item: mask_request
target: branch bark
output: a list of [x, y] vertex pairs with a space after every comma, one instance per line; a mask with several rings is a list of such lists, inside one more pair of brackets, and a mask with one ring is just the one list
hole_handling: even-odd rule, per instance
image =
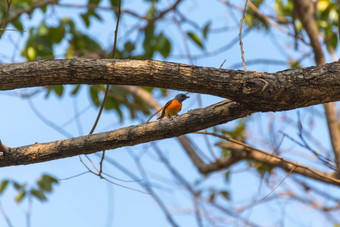
[[161, 139], [174, 137], [193, 132], [219, 124], [231, 121], [237, 118], [244, 117], [252, 113], [251, 111], [247, 109], [247, 105], [241, 104], [231, 101], [224, 101], [205, 108], [192, 110], [185, 114], [177, 117], [134, 126], [127, 127], [112, 131], [84, 136], [41, 144], [38, 143], [31, 145], [16, 148], [2, 149], [3, 156], [0, 160], [0, 167], [15, 165], [28, 164], [58, 159], [83, 154], [88, 154], [103, 150], [113, 149], [125, 146], [129, 146]]
[[263, 73], [248, 71], [249, 72], [194, 66], [174, 63], [145, 60], [89, 59], [70, 59], [66, 60], [41, 61], [13, 64], [0, 64], [0, 90], [7, 90], [19, 88], [67, 84], [105, 84], [150, 86], [215, 95], [233, 100], [248, 105], [248, 109], [255, 111], [280, 111], [340, 100], [340, 62], [335, 62], [328, 64], [300, 69], [290, 69], [274, 73]]

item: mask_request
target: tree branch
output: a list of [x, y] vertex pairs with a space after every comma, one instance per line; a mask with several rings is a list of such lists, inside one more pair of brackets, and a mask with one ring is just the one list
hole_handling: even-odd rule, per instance
[[15, 11], [15, 15], [11, 16], [8, 20], [8, 22], [11, 22], [19, 18], [24, 14], [29, 14], [33, 13], [34, 10], [38, 8], [42, 8], [47, 6], [49, 5], [53, 5], [57, 4], [59, 0], [48, 0], [46, 1], [40, 2], [36, 4], [31, 6], [30, 8], [26, 9], [16, 12]]
[[321, 65], [325, 63], [325, 58], [321, 45], [319, 41], [319, 34], [316, 22], [316, 18], [315, 5], [316, 3], [311, 0], [294, 0], [294, 6], [298, 15], [299, 18], [303, 26], [307, 33], [310, 40], [310, 43], [313, 49], [315, 61], [317, 65]]
[[148, 60], [89, 59], [70, 59], [66, 60], [41, 61], [13, 64], [0, 64], [0, 90], [8, 90], [18, 88], [66, 84], [100, 84], [137, 85], [159, 87], [214, 95], [230, 99], [240, 103], [248, 104], [248, 109], [260, 111], [280, 111], [340, 100], [340, 62], [335, 62], [328, 64], [300, 69], [291, 69], [274, 73], [243, 72], [243, 71], [220, 69]]
[[[269, 166], [282, 169], [289, 173], [289, 172], [296, 173], [315, 180], [326, 183], [334, 185], [340, 186], [340, 180], [335, 177], [337, 177], [336, 173], [328, 173], [316, 170], [295, 162], [288, 160], [276, 155], [270, 154], [261, 150], [257, 149], [245, 144], [246, 146], [238, 145], [239, 148], [232, 148], [232, 156], [241, 160], [251, 160], [256, 161]], [[220, 142], [217, 146], [229, 148], [228, 143]], [[223, 169], [226, 168], [222, 165], [220, 165], [219, 169]], [[218, 169], [214, 170], [217, 171]]]
[[237, 118], [244, 117], [252, 113], [248, 110], [246, 105], [230, 101], [224, 101], [205, 108], [192, 110], [181, 116], [139, 125], [122, 128], [118, 130], [78, 137], [41, 144], [38, 143], [31, 145], [21, 147], [5, 149], [3, 150], [3, 159], [0, 159], [0, 167], [7, 166], [35, 163], [57, 159], [83, 154], [88, 154], [103, 150], [113, 149], [120, 147], [129, 146], [152, 141], [179, 136], [188, 133], [193, 132], [219, 124], [231, 121]]

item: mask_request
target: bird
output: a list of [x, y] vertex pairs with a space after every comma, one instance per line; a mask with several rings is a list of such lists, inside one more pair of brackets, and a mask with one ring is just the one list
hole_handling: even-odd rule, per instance
[[168, 101], [164, 107], [162, 108], [162, 112], [160, 117], [157, 119], [163, 119], [161, 118], [167, 117], [169, 118], [176, 115], [180, 111], [182, 107], [182, 103], [185, 99], [190, 98], [190, 97], [185, 94], [181, 93], [182, 94], [177, 94], [173, 100]]

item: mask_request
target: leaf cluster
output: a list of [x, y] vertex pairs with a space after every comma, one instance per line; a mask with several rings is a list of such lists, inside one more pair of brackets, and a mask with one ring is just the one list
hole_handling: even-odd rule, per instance
[[15, 201], [20, 204], [23, 200], [23, 199], [29, 197], [33, 197], [39, 200], [40, 201], [46, 201], [47, 199], [46, 193], [51, 193], [55, 184], [58, 184], [58, 180], [50, 175], [45, 174], [40, 178], [39, 178], [34, 186], [30, 187], [28, 187], [27, 183], [18, 183], [17, 181], [9, 179], [2, 180], [0, 184], [0, 194], [1, 196], [9, 185], [13, 185], [14, 188], [17, 192], [17, 196], [16, 194]]

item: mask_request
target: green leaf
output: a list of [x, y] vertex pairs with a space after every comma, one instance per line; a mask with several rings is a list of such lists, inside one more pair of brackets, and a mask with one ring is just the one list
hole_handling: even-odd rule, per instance
[[106, 110], [110, 110], [114, 109], [118, 106], [119, 106], [118, 100], [112, 97], [107, 97], [104, 105], [104, 109]]
[[244, 140], [246, 136], [245, 137], [246, 125], [246, 120], [242, 119], [238, 121], [238, 125], [232, 130], [223, 130], [221, 131], [223, 135], [228, 135], [232, 137], [233, 138], [237, 139]]
[[22, 200], [26, 195], [26, 191], [22, 191], [20, 192], [19, 192], [15, 198], [15, 201], [18, 203], [20, 203]]
[[228, 191], [221, 191], [219, 192], [225, 199], [230, 200], [230, 195]]
[[88, 13], [84, 13], [80, 15], [82, 19], [86, 26], [87, 27], [89, 27], [90, 23], [90, 19], [88, 18], [90, 17]]
[[26, 184], [22, 184], [22, 185], [16, 182], [13, 183], [15, 189], [18, 190], [24, 190], [26, 186]]
[[257, 168], [257, 171], [261, 177], [262, 178], [263, 178], [270, 175], [271, 173], [272, 167], [263, 164]]
[[1, 195], [7, 186], [9, 182], [9, 180], [3, 180], [0, 185], [0, 193]]
[[253, 0], [252, 3], [257, 7], [255, 8], [259, 8], [262, 3], [263, 3], [263, 0]]
[[230, 170], [226, 171], [225, 176], [225, 178], [224, 178], [227, 183], [229, 183], [230, 179], [230, 171], [228, 171]]
[[35, 197], [41, 201], [46, 201], [47, 199], [44, 193], [45, 192], [41, 190], [31, 189], [30, 192], [31, 195]]
[[58, 183], [58, 180], [54, 178], [51, 176], [44, 174], [38, 181], [38, 183], [40, 190], [45, 191], [51, 192], [52, 190], [52, 185]]
[[99, 5], [99, 4], [101, 0], [89, 0], [88, 3], [88, 5]]
[[78, 92], [81, 86], [82, 85], [76, 85], [73, 90], [72, 89], [71, 95], [76, 95]]
[[161, 33], [157, 38], [157, 48], [160, 54], [165, 58], [169, 56], [171, 49], [171, 44], [169, 40]]
[[214, 192], [210, 194], [209, 198], [209, 202], [212, 202], [210, 203], [214, 202], [216, 194], [214, 193], [216, 192]]
[[114, 7], [118, 7], [119, 3], [119, 0], [110, 0], [111, 6]]
[[52, 88], [55, 93], [58, 97], [61, 97], [63, 94], [64, 90], [64, 86], [62, 85], [54, 85]]
[[148, 12], [147, 11], [146, 17], [147, 19], [151, 19], [155, 17], [157, 10], [154, 4], [152, 4]]
[[53, 27], [49, 28], [49, 31], [48, 36], [52, 43], [60, 43], [63, 39], [65, 36], [65, 27], [63, 26], [59, 26], [57, 27]]
[[152, 25], [148, 27], [144, 30], [144, 37], [143, 46], [145, 58], [148, 59], [152, 58], [156, 50], [156, 40], [155, 31], [155, 27], [156, 26]]
[[338, 38], [336, 34], [332, 34], [328, 41], [333, 49], [333, 50], [337, 50], [336, 49], [338, 45]]
[[94, 87], [97, 85], [92, 85], [94, 86], [90, 86], [90, 95], [93, 103], [98, 107], [99, 105], [99, 99], [98, 90]]
[[48, 35], [48, 27], [47, 27], [45, 22], [43, 21], [41, 25], [39, 27], [37, 33], [37, 35], [42, 36]]
[[187, 32], [187, 36], [196, 44], [202, 49], [204, 49], [204, 47], [199, 37], [195, 34], [191, 32]]
[[208, 21], [205, 26], [204, 26], [202, 30], [203, 36], [206, 40], [211, 24], [211, 21]]
[[130, 54], [134, 49], [135, 51], [135, 46], [131, 41], [127, 41], [124, 45], [124, 52], [126, 52]]
[[65, 17], [63, 18], [62, 18], [60, 22], [60, 26], [67, 27], [68, 32], [72, 34], [74, 34], [76, 30], [75, 24], [74, 23], [70, 18], [66, 17]]
[[20, 20], [18, 19], [15, 20], [10, 23], [19, 31], [20, 31], [21, 34], [23, 34], [24, 29], [22, 24]]

